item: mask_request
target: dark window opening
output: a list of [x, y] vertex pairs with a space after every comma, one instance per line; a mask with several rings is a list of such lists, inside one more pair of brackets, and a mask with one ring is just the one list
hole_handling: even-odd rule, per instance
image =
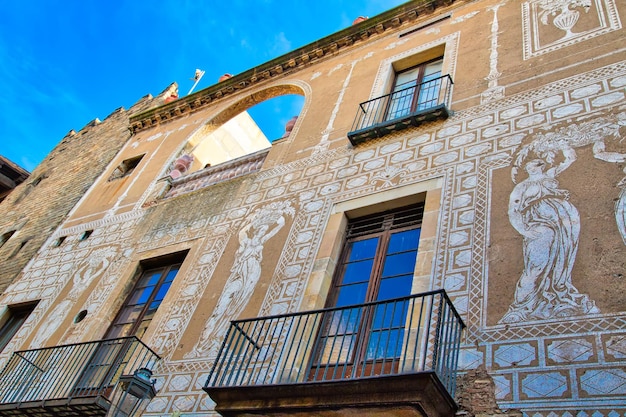
[[82, 310], [76, 315], [73, 322], [75, 324], [79, 323], [84, 320], [85, 317], [87, 316], [88, 312], [87, 310]]
[[26, 245], [29, 241], [31, 239], [26, 239], [21, 242], [20, 243], [20, 244], [9, 257], [10, 258], [11, 258], [18, 254]]
[[38, 302], [33, 302], [19, 305], [9, 306], [8, 311], [5, 315], [5, 319], [4, 322], [0, 328], [0, 352], [3, 351], [6, 346], [21, 327], [35, 308]]
[[87, 239], [92, 235], [93, 231], [94, 230], [85, 230], [80, 237], [81, 242], [82, 241]]
[[2, 247], [13, 235], [16, 231], [14, 230], [10, 230], [12, 231], [5, 232], [0, 238], [0, 247]]
[[55, 241], [54, 246], [54, 247], [58, 247], [62, 245], [66, 239], [66, 236], [61, 236]]
[[130, 175], [138, 165], [142, 159], [146, 155], [144, 154], [137, 156], [124, 160], [114, 171], [108, 180], [110, 181]]
[[29, 184], [33, 187], [35, 187], [40, 184], [43, 179], [47, 178], [47, 176], [45, 175], [40, 175]]

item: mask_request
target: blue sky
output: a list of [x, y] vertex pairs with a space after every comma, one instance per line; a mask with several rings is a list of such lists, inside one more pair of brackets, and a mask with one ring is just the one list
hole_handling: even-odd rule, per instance
[[[223, 73], [236, 74], [349, 26], [356, 17], [363, 15], [371, 17], [405, 2], [401, 0], [299, 0], [285, 1], [263, 0], [202, 1], [198, 0], [98, 0], [37, 0], [33, 1], [9, 1], [3, 4], [0, 36], [0, 153], [31, 171], [63, 137], [71, 129], [78, 130], [96, 117], [103, 119], [119, 106], [127, 108], [147, 93], [156, 95], [174, 81], [178, 82], [180, 96], [186, 95], [193, 83], [190, 79], [198, 67], [207, 72], [195, 91], [213, 85]], [[283, 123], [292, 116], [297, 102], [267, 103], [265, 110], [251, 113], [270, 139], [281, 136]], [[260, 119], [280, 120], [276, 131], [269, 131], [265, 121]]]

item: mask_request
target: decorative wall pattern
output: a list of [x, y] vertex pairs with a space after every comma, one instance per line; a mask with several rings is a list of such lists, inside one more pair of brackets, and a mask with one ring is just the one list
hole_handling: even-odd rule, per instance
[[[46, 247], [24, 272], [24, 277], [2, 296], [5, 304], [37, 299], [43, 301], [11, 344], [18, 344], [32, 330], [70, 280], [77, 289], [98, 282], [82, 308], [97, 312], [110, 298], [122, 270], [131, 266], [121, 248], [131, 247], [137, 235], [137, 253], [193, 241], [199, 251], [181, 285], [176, 300], [152, 325], [154, 337], [147, 342], [164, 358], [157, 371], [159, 395], [151, 402], [147, 415], [158, 416], [177, 410], [195, 416], [211, 415], [214, 404], [202, 390], [227, 321], [242, 312], [262, 273], [272, 274], [258, 315], [278, 314], [298, 310], [333, 204], [440, 177], [443, 185], [432, 280], [433, 288], [444, 287], [468, 325], [460, 362], [463, 370], [485, 365], [493, 376], [500, 408], [517, 408], [534, 417], [615, 417], [626, 414], [626, 312], [623, 306], [603, 306], [574, 268], [581, 267], [582, 228], [589, 222], [573, 192], [579, 165], [589, 165], [610, 173], [613, 201], [606, 223], [626, 245], [625, 232], [624, 130], [626, 123], [626, 60], [516, 94], [494, 95], [476, 106], [456, 112], [451, 118], [373, 140], [355, 148], [321, 146], [309, 157], [258, 172], [238, 180], [237, 193], [231, 194], [228, 182], [197, 192], [198, 211], [179, 213], [176, 206], [185, 196], [164, 201], [142, 219], [140, 214], [112, 216], [98, 223], [92, 239], [58, 248]], [[583, 1], [549, 2], [562, 8], [550, 10], [548, 1], [533, 0], [522, 3], [525, 59], [621, 28], [613, 0]], [[238, 249], [224, 288], [195, 345], [186, 355], [175, 354], [230, 241]], [[450, 70], [453, 74], [460, 34], [454, 33], [422, 46], [412, 48], [381, 63], [371, 95], [380, 95], [392, 61], [446, 43], [446, 56], [452, 55]], [[505, 5], [490, 8], [491, 58], [485, 66], [497, 81], [498, 14]], [[498, 287], [497, 262], [507, 256], [520, 259], [509, 288]], [[497, 230], [508, 226], [507, 237], [519, 241], [519, 251], [513, 256], [501, 252]], [[269, 272], [262, 263], [265, 251], [276, 242], [282, 250], [274, 270]], [[580, 14], [568, 32], [553, 22], [565, 9]], [[80, 341], [90, 323], [88, 319], [66, 331], [65, 340]], [[178, 216], [161, 213], [160, 223], [152, 224], [152, 215], [161, 207], [170, 207]], [[114, 244], [121, 247], [92, 265], [90, 254], [107, 252]], [[336, 65], [329, 73], [340, 74], [345, 68]], [[275, 237], [278, 232], [287, 236], [283, 243]], [[110, 264], [105, 273], [100, 271], [105, 261]], [[339, 99], [334, 110], [344, 111]], [[75, 276], [68, 271], [85, 271]]]
[[228, 278], [214, 310], [205, 324], [201, 337], [191, 352], [185, 355], [186, 358], [209, 357], [215, 357], [218, 351], [230, 320], [238, 317], [247, 304], [261, 276], [261, 272], [264, 246], [266, 242], [276, 235], [285, 224], [287, 216], [293, 217], [295, 210], [289, 201], [277, 201], [259, 208], [252, 213], [245, 221], [238, 233], [239, 246], [235, 255], [235, 259]]
[[617, 30], [622, 28], [614, 0], [530, 0], [522, 3], [523, 31], [524, 59], [528, 59]]
[[58, 329], [68, 313], [72, 305], [76, 302], [78, 298], [93, 281], [101, 277], [109, 267], [113, 256], [120, 250], [115, 246], [104, 246], [89, 253], [87, 258], [80, 264], [73, 274], [72, 282], [73, 286], [66, 298], [55, 306], [53, 310], [47, 314], [45, 319], [41, 325], [38, 332], [31, 343], [31, 348], [43, 347], [44, 342]]

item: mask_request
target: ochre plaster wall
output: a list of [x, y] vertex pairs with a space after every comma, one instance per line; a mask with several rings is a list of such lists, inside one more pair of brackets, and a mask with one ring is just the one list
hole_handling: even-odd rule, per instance
[[[93, 235], [82, 243], [72, 239], [60, 247], [43, 246], [0, 302], [5, 305], [38, 299], [42, 302], [9, 347], [15, 349], [101, 338], [131, 287], [138, 263], [169, 252], [189, 250], [182, 267], [143, 340], [163, 357], [156, 374], [159, 392], [145, 415], [156, 416], [179, 410], [191, 416], [207, 416], [215, 406], [201, 389], [230, 320], [314, 309], [324, 306], [349, 215], [385, 205], [380, 199], [423, 198], [426, 203], [415, 281], [416, 290], [445, 288], [467, 326], [462, 343], [459, 369], [470, 376], [462, 385], [487, 399], [471, 409], [492, 413], [512, 408], [537, 417], [575, 416], [626, 412], [624, 275], [626, 245], [616, 215], [624, 207], [623, 184], [626, 148], [626, 67], [621, 24], [626, 8], [614, 0], [598, 0], [586, 11], [575, 5], [580, 22], [570, 36], [551, 23], [558, 10], [542, 24], [540, 1], [458, 1], [372, 37], [267, 78], [224, 93], [197, 109], [137, 130], [104, 170], [52, 238], [93, 228]], [[192, 134], [202, 128], [212, 129], [264, 98], [294, 92], [305, 96], [305, 105], [291, 136], [274, 144], [259, 171], [204, 187], [191, 188], [169, 199], [154, 195], [156, 181], [164, 177]], [[449, 119], [433, 121], [354, 146], [346, 139], [359, 104], [388, 89], [392, 62], [444, 46], [444, 66], [454, 79]], [[513, 303], [521, 275], [549, 256], [553, 250], [568, 254], [523, 282], [538, 289], [527, 314], [503, 321]], [[108, 182], [109, 174], [124, 160], [145, 152], [146, 156], [130, 177]], [[525, 249], [536, 235], [562, 234], [580, 226], [580, 235], [571, 233], [537, 251]], [[539, 313], [535, 301], [556, 296], [560, 282], [573, 303], [559, 299]], [[525, 215], [526, 228], [514, 229], [515, 210]], [[44, 319], [61, 304], [66, 307], [44, 327]], [[90, 312], [80, 324], [71, 320], [82, 309]], [[531, 182], [526, 167], [541, 159]], [[544, 229], [536, 228], [542, 216], [553, 218]], [[523, 206], [511, 201], [511, 195], [527, 198]], [[82, 273], [92, 259], [92, 273]], [[550, 281], [560, 270], [559, 283]], [[436, 19], [440, 21], [408, 33]], [[467, 390], [459, 395], [465, 405]], [[56, 327], [49, 335], [42, 329]]]

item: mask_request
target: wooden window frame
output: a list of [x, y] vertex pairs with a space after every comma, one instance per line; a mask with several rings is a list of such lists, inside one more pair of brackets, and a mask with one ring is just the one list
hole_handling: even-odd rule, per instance
[[[383, 279], [383, 271], [388, 255], [396, 255], [388, 253], [390, 238], [394, 234], [412, 230], [421, 229], [424, 212], [424, 202], [354, 219], [349, 221], [337, 268], [336, 268], [326, 302], [326, 308], [337, 308], [337, 301], [340, 294], [344, 276], [348, 263], [351, 243], [376, 237], [382, 237], [377, 245], [364, 299], [355, 303], [341, 304], [340, 308], [352, 305], [356, 306], [377, 301]], [[372, 334], [386, 331], [372, 328], [375, 315], [360, 312], [356, 324], [356, 330], [333, 333], [330, 326], [334, 319], [332, 312], [321, 326], [316, 340], [308, 380], [328, 379], [328, 370], [332, 368], [330, 379], [334, 379], [337, 367], [343, 367], [350, 373], [372, 374], [376, 372], [376, 367], [383, 366], [397, 366], [397, 362], [388, 360], [385, 356], [379, 358], [376, 352], [372, 358], [368, 357], [369, 338]], [[354, 337], [354, 346], [349, 342], [349, 356], [343, 357], [343, 352], [338, 352], [339, 358], [331, 359], [336, 352], [326, 350], [326, 343], [333, 338], [347, 337]], [[418, 235], [415, 250], [415, 263], [419, 250], [419, 237]], [[407, 295], [412, 294], [412, 283]], [[396, 223], [404, 215], [405, 219]], [[340, 311], [349, 311], [353, 309], [349, 308]], [[378, 220], [379, 226], [374, 226]]]
[[[171, 285], [178, 274], [186, 256], [189, 251], [184, 251], [178, 253], [155, 259], [143, 261], [136, 275], [135, 283], [115, 317], [105, 335], [105, 339], [107, 338], [133, 336], [141, 337], [143, 334], [136, 334], [141, 329], [145, 316], [164, 284]], [[143, 305], [136, 318], [132, 321], [127, 322], [123, 321], [123, 315], [132, 304], [130, 304], [133, 297], [139, 290], [150, 287], [150, 285], [141, 287], [143, 278], [160, 270], [160, 278], [153, 286], [148, 298], [140, 304], [133, 305]], [[131, 323], [133, 323], [128, 330], [118, 334], [114, 330], [120, 328]], [[163, 300], [169, 291], [169, 287], [154, 310], [155, 315]], [[177, 273], [167, 282], [167, 278], [175, 268]], [[144, 325], [143, 331], [147, 330], [147, 325]]]
[[8, 310], [5, 314], [5, 319], [0, 329], [0, 352], [3, 351], [20, 329], [37, 306], [38, 301], [15, 305], [8, 306]]
[[[391, 94], [385, 113], [385, 120], [393, 120], [404, 117], [407, 115], [420, 111], [419, 107], [421, 103], [419, 102], [421, 94], [420, 87], [424, 82], [425, 71], [428, 65], [440, 61], [441, 61], [443, 67], [444, 59], [444, 55], [436, 57], [404, 69], [394, 70], [393, 77], [393, 81], [391, 84], [390, 94]], [[393, 95], [398, 92], [402, 91], [406, 88], [410, 88], [411, 86], [398, 88], [398, 78], [403, 74], [418, 69], [417, 76], [409, 81], [406, 81], [400, 86], [415, 82], [411, 85], [415, 90], [412, 94], [410, 106], [407, 113], [402, 115], [397, 115], [398, 110], [394, 110], [393, 116], [392, 113], [391, 114], [394, 101], [399, 99], [394, 99]], [[441, 82], [437, 87], [437, 96], [439, 95], [441, 88]], [[438, 78], [443, 77], [441, 73]], [[425, 110], [434, 106], [424, 108]]]

